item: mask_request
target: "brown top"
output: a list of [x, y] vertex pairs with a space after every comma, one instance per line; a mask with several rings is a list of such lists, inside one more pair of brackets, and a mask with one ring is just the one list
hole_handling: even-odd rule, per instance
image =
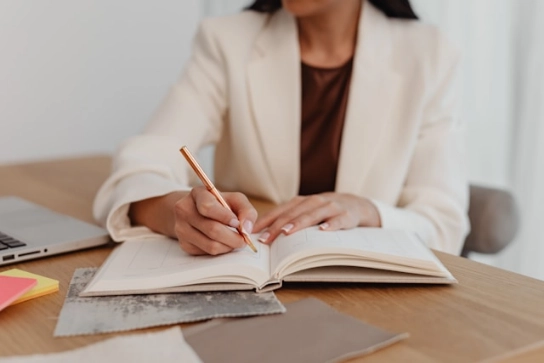
[[301, 72], [302, 95], [301, 120], [301, 147], [299, 195], [307, 195], [331, 191], [335, 190], [336, 176], [339, 157], [342, 133], [348, 98], [352, 67], [352, 58], [346, 64], [336, 68], [318, 68], [302, 63]]

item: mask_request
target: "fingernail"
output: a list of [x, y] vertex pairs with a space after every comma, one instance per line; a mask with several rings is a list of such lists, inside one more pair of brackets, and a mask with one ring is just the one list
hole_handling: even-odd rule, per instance
[[266, 243], [269, 237], [270, 237], [270, 233], [266, 232], [265, 232], [263, 233], [262, 233], [258, 239], [261, 243]]
[[251, 234], [253, 229], [253, 223], [249, 220], [245, 220], [243, 224], [244, 233], [245, 231], [247, 234]]
[[325, 222], [323, 224], [322, 222], [319, 226], [319, 229], [324, 230], [326, 230], [329, 226], [329, 224]]
[[238, 227], [240, 224], [239, 220], [234, 218], [230, 220], [229, 225], [229, 226], [234, 228], [238, 228]]
[[294, 226], [294, 225], [290, 223], [285, 225], [280, 229], [286, 233], [288, 233]]

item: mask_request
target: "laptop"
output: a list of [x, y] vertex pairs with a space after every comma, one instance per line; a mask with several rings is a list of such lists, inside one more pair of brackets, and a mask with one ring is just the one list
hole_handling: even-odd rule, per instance
[[0, 197], [0, 266], [62, 253], [84, 249], [108, 243], [109, 237], [106, 230], [99, 227], [53, 211], [18, 197]]

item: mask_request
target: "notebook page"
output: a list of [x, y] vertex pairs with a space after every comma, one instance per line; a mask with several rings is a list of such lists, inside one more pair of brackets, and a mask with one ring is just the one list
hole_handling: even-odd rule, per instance
[[136, 290], [145, 290], [208, 282], [264, 283], [269, 278], [269, 247], [264, 245], [259, 245], [258, 252], [254, 253], [248, 246], [224, 255], [214, 256], [191, 256], [184, 252], [176, 241], [165, 237], [152, 238], [127, 240], [115, 249], [94, 278], [84, 292]]
[[387, 261], [409, 264], [418, 267], [436, 266], [436, 260], [431, 252], [419, 239], [416, 235], [398, 230], [391, 230], [376, 228], [356, 228], [348, 230], [332, 231], [322, 231], [317, 227], [310, 227], [287, 236], [283, 235], [274, 242], [271, 247], [271, 269], [276, 272], [286, 265], [304, 257], [312, 256], [340, 254], [344, 253], [357, 255], [362, 254], [366, 256], [381, 257]]

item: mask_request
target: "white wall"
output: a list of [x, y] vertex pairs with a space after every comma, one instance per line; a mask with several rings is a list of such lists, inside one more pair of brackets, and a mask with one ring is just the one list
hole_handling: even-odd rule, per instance
[[202, 0], [157, 0], [153, 1], [109, 0], [0, 0], [0, 164], [97, 152], [112, 152], [122, 139], [139, 131], [158, 105], [170, 85], [177, 77], [188, 56], [192, 37], [201, 16]]
[[423, 21], [437, 25], [461, 50], [463, 57], [460, 72], [461, 87], [460, 94], [460, 103], [463, 120], [466, 126], [466, 137], [470, 178], [473, 183], [502, 187], [508, 187], [511, 180], [509, 164], [512, 140], [511, 130], [514, 108], [514, 99], [512, 69], [515, 54], [513, 50], [513, 18], [511, 14], [517, 4], [517, 0], [411, 0], [415, 10]]

